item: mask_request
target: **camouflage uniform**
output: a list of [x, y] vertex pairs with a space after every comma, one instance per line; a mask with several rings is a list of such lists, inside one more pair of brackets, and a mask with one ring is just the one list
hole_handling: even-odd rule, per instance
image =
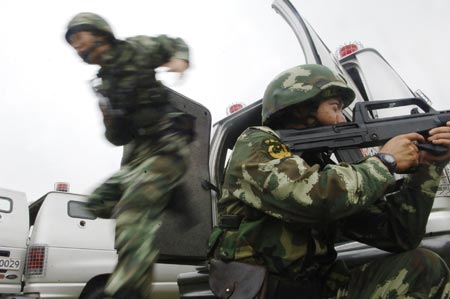
[[[186, 170], [189, 151], [188, 146], [192, 139], [190, 123], [187, 116], [170, 105], [163, 85], [155, 77], [155, 69], [173, 58], [188, 60], [188, 46], [180, 39], [173, 39], [162, 35], [157, 37], [141, 36], [120, 40], [113, 38], [111, 50], [102, 56], [101, 67], [97, 75], [98, 79], [95, 88], [100, 97], [100, 107], [103, 113], [107, 140], [116, 145], [125, 145], [127, 154], [122, 161], [122, 168], [102, 184], [89, 196], [89, 206], [99, 218], [116, 218], [116, 246], [119, 256], [118, 263], [107, 284], [106, 292], [117, 298], [149, 298], [152, 279], [152, 267], [158, 256], [158, 250], [153, 244], [156, 233], [161, 224], [161, 216], [171, 197], [171, 191], [178, 185]], [[78, 30], [90, 30], [94, 27], [112, 35], [101, 17], [88, 13], [83, 13], [76, 16], [69, 25], [68, 38], [70, 34]]]
[[[420, 165], [414, 173], [406, 177], [400, 189], [394, 192], [395, 178], [377, 158], [370, 157], [356, 164], [341, 163], [336, 166], [326, 155], [319, 153], [301, 157], [292, 154], [276, 133], [268, 127], [251, 127], [242, 133], [235, 145], [224, 179], [221, 198], [218, 203], [219, 218], [229, 215], [237, 215], [241, 220], [236, 228], [216, 227], [210, 237], [209, 243], [214, 257], [226, 261], [235, 260], [248, 263], [265, 265], [271, 275], [293, 283], [314, 277], [320, 277], [322, 298], [450, 298], [450, 280], [447, 266], [437, 255], [424, 249], [415, 249], [423, 237], [443, 165]], [[333, 243], [339, 235], [393, 252], [403, 252], [349, 271], [342, 261], [336, 261], [336, 253]], [[290, 87], [312, 90], [298, 80], [284, 81], [294, 72], [303, 71], [309, 76], [308, 65], [285, 72], [282, 78], [286, 89]]]

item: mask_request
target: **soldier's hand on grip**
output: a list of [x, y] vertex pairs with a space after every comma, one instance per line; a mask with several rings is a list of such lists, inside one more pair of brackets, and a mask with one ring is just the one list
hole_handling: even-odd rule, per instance
[[391, 139], [380, 149], [379, 153], [386, 153], [392, 155], [396, 160], [397, 165], [396, 170], [397, 173], [402, 173], [407, 172], [410, 168], [418, 165], [419, 161], [419, 151], [416, 145], [417, 142], [421, 143], [425, 142], [425, 138], [421, 135], [417, 133], [410, 133], [397, 136]]
[[449, 150], [446, 154], [439, 156], [435, 156], [425, 151], [421, 151], [420, 156], [420, 162], [426, 164], [434, 162], [446, 162], [450, 161], [450, 122], [446, 122], [446, 126], [437, 127], [429, 131], [429, 136], [426, 141], [436, 145], [446, 146]]

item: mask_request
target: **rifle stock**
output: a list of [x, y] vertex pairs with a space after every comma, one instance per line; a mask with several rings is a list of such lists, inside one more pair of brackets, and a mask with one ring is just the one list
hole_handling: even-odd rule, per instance
[[[301, 129], [286, 129], [277, 131], [282, 141], [289, 147], [290, 151], [296, 154], [311, 151], [320, 151], [333, 152], [336, 150], [373, 147], [382, 145], [390, 139], [398, 135], [416, 132], [427, 138], [429, 129], [444, 125], [450, 118], [450, 111], [436, 111], [423, 100], [419, 98], [409, 98], [405, 99], [365, 102], [356, 102], [353, 112], [353, 121], [346, 123], [329, 126]], [[396, 107], [410, 106], [414, 105], [422, 109], [423, 112], [418, 112], [408, 115], [380, 118], [372, 118], [371, 112], [378, 109], [390, 109]], [[446, 147], [429, 143], [418, 144], [419, 149], [428, 151], [437, 156], [445, 154], [448, 151]]]

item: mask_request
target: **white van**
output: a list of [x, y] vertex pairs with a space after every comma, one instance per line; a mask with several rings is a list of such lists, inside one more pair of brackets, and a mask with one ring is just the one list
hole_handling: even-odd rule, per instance
[[[102, 298], [102, 292], [105, 284], [117, 261], [117, 253], [114, 247], [114, 234], [115, 220], [96, 218], [85, 209], [86, 197], [82, 195], [60, 192], [51, 192], [42, 197], [28, 207], [25, 193], [0, 188], [0, 298], [13, 294], [16, 299], [18, 294], [31, 298]], [[178, 297], [178, 291], [176, 283], [177, 274], [181, 271], [193, 271], [193, 266], [163, 264], [156, 264], [155, 269], [155, 279], [153, 287], [153, 292], [157, 298], [173, 299]]]
[[20, 293], [21, 289], [21, 285], [22, 275], [25, 263], [25, 259], [27, 246], [27, 239], [29, 227], [28, 208], [27, 200], [25, 194], [21, 192], [0, 188], [0, 293]]

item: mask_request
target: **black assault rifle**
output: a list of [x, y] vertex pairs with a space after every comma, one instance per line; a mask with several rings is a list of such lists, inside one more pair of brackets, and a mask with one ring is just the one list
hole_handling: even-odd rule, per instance
[[[351, 162], [358, 159], [358, 157], [345, 156], [349, 149], [373, 147], [382, 145], [390, 139], [398, 135], [414, 132], [420, 133], [426, 138], [430, 129], [443, 125], [450, 120], [450, 111], [436, 111], [423, 100], [419, 98], [409, 98], [405, 99], [365, 102], [357, 102], [354, 107], [353, 114], [353, 121], [346, 123], [329, 126], [303, 129], [292, 129], [278, 130], [281, 139], [289, 148], [292, 153], [299, 155], [304, 152], [318, 152], [341, 153], [341, 155], [337, 154], [339, 160]], [[384, 109], [414, 105], [424, 111], [420, 113], [417, 108], [412, 109], [411, 114], [407, 115], [392, 117], [378, 118], [373, 118], [373, 112], [378, 109]], [[444, 155], [447, 151], [446, 147], [429, 143], [418, 144], [419, 149], [431, 152], [434, 155]]]

